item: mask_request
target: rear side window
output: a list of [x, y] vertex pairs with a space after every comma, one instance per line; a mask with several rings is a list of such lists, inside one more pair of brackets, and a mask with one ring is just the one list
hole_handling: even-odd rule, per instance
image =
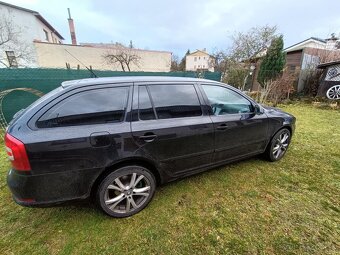
[[142, 120], [149, 120], [156, 119], [154, 111], [146, 86], [139, 86], [139, 119]]
[[149, 86], [149, 89], [154, 105], [158, 118], [159, 119], [177, 118], [184, 117], [190, 117], [203, 115], [202, 114], [201, 108], [196, 91], [193, 85], [188, 85], [184, 84], [182, 85], [153, 85]]
[[40, 117], [37, 123], [37, 127], [41, 128], [80, 125], [97, 124], [123, 121], [127, 103], [129, 87], [118, 87], [116, 88], [108, 88], [91, 90], [80, 92], [69, 97], [56, 104]]

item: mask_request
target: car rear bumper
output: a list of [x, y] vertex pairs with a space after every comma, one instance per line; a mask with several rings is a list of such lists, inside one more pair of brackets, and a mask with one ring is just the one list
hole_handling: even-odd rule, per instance
[[100, 172], [93, 169], [89, 170], [62, 172], [39, 175], [33, 175], [17, 171], [12, 169], [8, 172], [7, 179], [7, 183], [12, 193], [14, 201], [19, 204], [25, 206], [36, 206], [54, 204], [70, 200], [87, 198], [90, 194], [91, 188], [93, 184]]

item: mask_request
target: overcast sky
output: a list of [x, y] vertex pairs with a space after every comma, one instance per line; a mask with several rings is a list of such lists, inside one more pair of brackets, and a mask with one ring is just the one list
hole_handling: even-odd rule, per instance
[[75, 22], [76, 33], [78, 42], [120, 42], [128, 44], [131, 39], [137, 48], [170, 51], [182, 57], [187, 49], [193, 50], [205, 48], [210, 52], [216, 49], [227, 49], [230, 45], [230, 37], [234, 31], [245, 31], [253, 26], [277, 25], [279, 32], [283, 34], [286, 47], [310, 37], [326, 38], [333, 32], [340, 33], [340, 0], [324, 0], [320, 1], [310, 0], [287, 0], [283, 1], [257, 0], [204, 0], [173, 0], [169, 1], [155, 0], [124, 0], [120, 1], [88, 0], [75, 0], [71, 1], [63, 0], [3, 0], [7, 2], [37, 11], [59, 31], [65, 39], [65, 43], [70, 43], [70, 39], [67, 20], [67, 7], [71, 8], [72, 17]]

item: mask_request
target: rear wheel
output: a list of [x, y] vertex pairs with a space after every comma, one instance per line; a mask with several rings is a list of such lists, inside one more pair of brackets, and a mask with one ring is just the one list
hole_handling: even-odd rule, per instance
[[97, 199], [99, 205], [104, 212], [113, 217], [128, 217], [137, 213], [146, 207], [151, 200], [155, 192], [156, 182], [152, 173], [146, 168], [138, 166], [129, 166], [120, 168], [105, 177], [98, 187], [96, 199]]
[[291, 138], [291, 134], [289, 130], [285, 128], [280, 130], [274, 135], [274, 136], [269, 144], [265, 153], [268, 160], [272, 161], [272, 162], [280, 160], [285, 154], [289, 146]]

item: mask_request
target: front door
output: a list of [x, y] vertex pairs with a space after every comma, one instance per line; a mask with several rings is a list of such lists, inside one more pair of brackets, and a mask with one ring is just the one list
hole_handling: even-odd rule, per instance
[[214, 124], [215, 136], [215, 145], [214, 162], [221, 162], [239, 158], [258, 153], [264, 150], [267, 142], [267, 119], [265, 114], [256, 114], [253, 104], [245, 97], [236, 91], [228, 88], [224, 86], [203, 84], [201, 87], [206, 99], [210, 105], [212, 110], [211, 118]]

